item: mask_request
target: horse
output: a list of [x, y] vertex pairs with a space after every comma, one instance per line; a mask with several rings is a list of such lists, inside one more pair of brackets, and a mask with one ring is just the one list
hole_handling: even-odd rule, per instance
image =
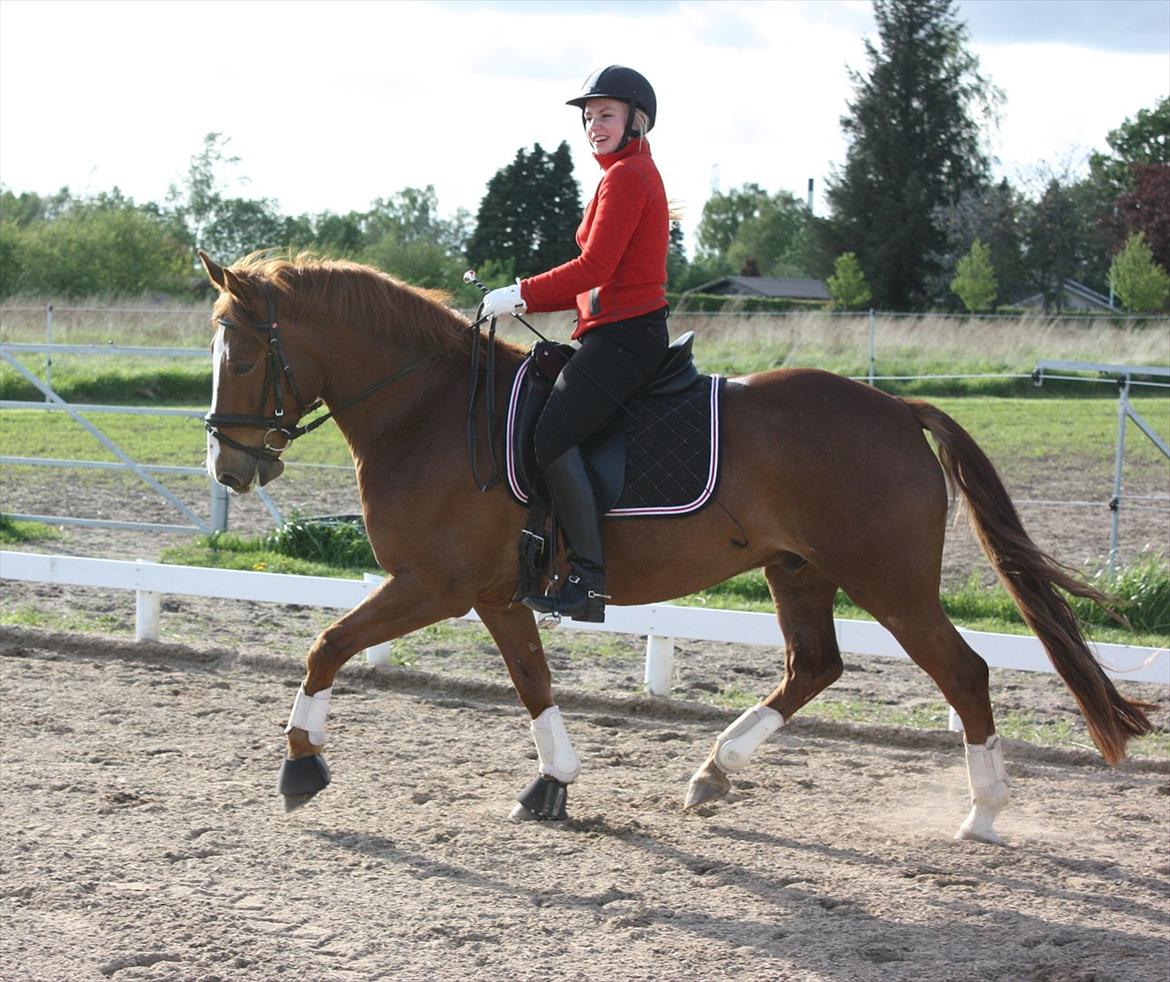
[[[603, 526], [611, 604], [648, 604], [688, 595], [749, 570], [763, 568], [784, 640], [784, 669], [774, 689], [720, 733], [687, 787], [683, 808], [710, 805], [725, 795], [756, 749], [844, 671], [832, 619], [838, 589], [888, 629], [915, 663], [928, 673], [961, 719], [971, 805], [954, 838], [1000, 842], [993, 822], [1009, 800], [1008, 778], [990, 701], [988, 667], [944, 614], [939, 597], [944, 532], [952, 501], [960, 495], [983, 550], [1078, 704], [1093, 740], [1107, 763], [1122, 761], [1128, 739], [1149, 732], [1148, 704], [1122, 697], [1096, 661], [1062, 592], [1106, 604], [1107, 597], [1032, 543], [991, 461], [962, 427], [934, 406], [814, 369], [779, 369], [725, 380], [721, 421], [722, 470], [712, 503], [686, 516], [607, 520]], [[331, 780], [322, 752], [332, 687], [340, 669], [356, 652], [474, 609], [499, 649], [538, 748], [539, 772], [513, 808], [513, 818], [564, 818], [566, 790], [582, 769], [553, 694], [550, 672], [532, 611], [516, 602], [517, 548], [526, 512], [502, 484], [472, 480], [504, 437], [469, 407], [477, 384], [487, 385], [502, 406], [512, 377], [527, 354], [521, 346], [480, 336], [480, 327], [444, 304], [444, 295], [412, 287], [368, 266], [304, 254], [282, 259], [256, 253], [225, 267], [199, 253], [217, 295], [212, 310], [213, 394], [207, 421], [207, 467], [213, 479], [238, 494], [279, 477], [287, 444], [327, 418], [299, 425], [309, 411], [323, 403], [351, 449], [364, 519], [375, 557], [388, 576], [368, 597], [315, 637], [290, 717], [279, 788], [290, 810], [306, 803]], [[470, 370], [491, 348], [497, 370], [482, 384]]]

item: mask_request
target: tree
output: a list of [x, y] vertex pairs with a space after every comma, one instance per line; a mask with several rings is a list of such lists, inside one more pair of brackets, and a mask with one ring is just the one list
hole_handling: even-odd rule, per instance
[[990, 308], [995, 303], [998, 287], [989, 251], [982, 241], [977, 238], [973, 242], [969, 253], [957, 263], [957, 274], [951, 283], [951, 289], [962, 300], [968, 311], [972, 313]]
[[703, 211], [697, 230], [697, 239], [701, 255], [726, 257], [739, 231], [741, 225], [759, 216], [769, 199], [768, 193], [756, 183], [748, 183], [724, 193], [715, 191], [704, 205]]
[[937, 208], [955, 203], [963, 192], [987, 186], [990, 165], [982, 134], [982, 123], [993, 121], [1001, 95], [979, 72], [979, 60], [967, 50], [968, 30], [957, 18], [955, 0], [874, 0], [880, 47], [866, 40], [868, 75], [850, 71], [856, 93], [841, 123], [850, 145], [843, 170], [829, 179], [827, 189], [837, 241], [856, 254], [872, 285], [877, 304], [887, 308], [913, 308], [927, 301], [929, 279], [937, 273], [935, 256], [943, 253], [945, 242], [932, 217]]
[[834, 308], [847, 310], [863, 308], [871, 298], [870, 288], [855, 254], [851, 252], [845, 252], [838, 256], [835, 262], [833, 275], [827, 279], [826, 284], [832, 298]]
[[239, 158], [227, 155], [226, 148], [231, 139], [218, 132], [205, 134], [202, 150], [190, 158], [187, 172], [179, 186], [172, 184], [168, 190], [167, 201], [186, 228], [192, 250], [191, 258], [193, 265], [198, 265], [194, 251], [202, 246], [204, 229], [212, 222], [223, 199], [220, 189], [228, 182], [224, 170], [239, 164]]
[[755, 275], [776, 276], [796, 276], [807, 275], [807, 207], [789, 192], [779, 192], [763, 199], [757, 213], [740, 224], [727, 251], [727, 257], [732, 266], [752, 265], [760, 271]]
[[959, 260], [970, 251], [972, 244], [978, 239], [988, 248], [998, 289], [997, 302], [1008, 303], [1022, 295], [1028, 283], [1020, 224], [1024, 203], [1017, 192], [1004, 180], [997, 185], [964, 192], [954, 204], [937, 209], [932, 219], [941, 232], [945, 244], [943, 253], [932, 257], [939, 270], [939, 280], [930, 284], [931, 301], [940, 306], [950, 306], [952, 302], [951, 282], [956, 274]]
[[232, 262], [254, 251], [266, 249], [286, 248], [291, 244], [288, 240], [286, 219], [281, 214], [276, 203], [270, 199], [219, 198], [202, 229], [199, 246], [221, 262]]
[[1119, 127], [1107, 134], [1106, 141], [1113, 152], [1109, 154], [1095, 152], [1089, 157], [1091, 179], [1108, 189], [1108, 198], [1113, 199], [1133, 188], [1131, 169], [1134, 165], [1162, 164], [1170, 166], [1170, 97], [1162, 97], [1152, 110], [1140, 110], [1134, 119], [1127, 118]]
[[1141, 232], [1131, 234], [1124, 247], [1114, 259], [1110, 269], [1110, 277], [1115, 291], [1129, 311], [1150, 312], [1158, 310], [1165, 306], [1170, 295], [1170, 274], [1157, 263]]
[[1075, 187], [1061, 184], [1056, 178], [1052, 178], [1040, 198], [1026, 207], [1023, 220], [1026, 255], [1030, 284], [1042, 294], [1045, 311], [1059, 309], [1064, 281], [1071, 278], [1080, 281], [1091, 278], [1084, 275], [1089, 258], [1100, 251], [1093, 239], [1094, 226], [1087, 219]]
[[476, 217], [476, 227], [467, 244], [467, 259], [476, 267], [491, 259], [501, 264], [510, 262], [518, 275], [532, 275], [569, 260], [576, 255], [575, 233], [581, 217], [580, 192], [572, 173], [571, 154], [567, 143], [563, 142], [551, 156], [535, 143], [530, 153], [519, 148], [512, 163], [501, 169], [490, 179]]
[[670, 225], [667, 258], [667, 278], [671, 289], [677, 289], [679, 281], [687, 274], [688, 262], [684, 242], [684, 233], [679, 221], [671, 220]]
[[139, 206], [116, 190], [85, 199], [72, 199], [63, 212], [48, 220], [31, 221], [22, 226], [12, 222], [4, 222], [1, 290], [5, 295], [19, 292], [53, 296], [140, 295], [146, 292], [181, 292], [186, 284], [187, 247], [169, 219], [152, 206]]
[[1136, 233], [1141, 233], [1156, 262], [1164, 268], [1170, 269], [1170, 163], [1136, 164], [1131, 167], [1132, 189], [1118, 197], [1115, 204], [1117, 220], [1128, 241]]

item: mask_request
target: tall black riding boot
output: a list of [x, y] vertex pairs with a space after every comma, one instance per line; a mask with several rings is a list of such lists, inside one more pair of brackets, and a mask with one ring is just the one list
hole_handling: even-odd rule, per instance
[[544, 475], [567, 546], [570, 569], [564, 585], [556, 593], [525, 597], [522, 603], [539, 613], [555, 613], [581, 621], [603, 623], [605, 604], [607, 599], [601, 521], [590, 477], [579, 448], [574, 447], [564, 453], [545, 469]]

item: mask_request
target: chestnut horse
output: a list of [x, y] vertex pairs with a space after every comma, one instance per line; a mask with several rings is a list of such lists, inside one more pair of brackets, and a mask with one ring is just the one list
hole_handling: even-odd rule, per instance
[[[941, 559], [950, 494], [957, 487], [986, 554], [1079, 704], [1093, 739], [1109, 763], [1123, 759], [1128, 738], [1148, 731], [1147, 705], [1122, 698], [1093, 657], [1061, 592], [1104, 599], [1031, 543], [992, 464], [960, 425], [927, 402], [897, 398], [839, 376], [817, 370], [776, 370], [727, 381], [721, 419], [723, 463], [715, 505], [682, 517], [610, 519], [603, 530], [612, 603], [647, 604], [686, 595], [762, 566], [785, 639], [784, 673], [771, 693], [724, 730], [690, 782], [684, 808], [718, 799], [761, 742], [843, 673], [833, 623], [833, 599], [840, 589], [890, 631], [918, 666], [929, 674], [962, 720], [972, 806], [956, 837], [999, 841], [992, 821], [1008, 800], [1008, 783], [989, 698], [987, 666], [950, 623], [939, 602]], [[512, 600], [517, 584], [517, 541], [526, 513], [501, 483], [484, 490], [473, 481], [468, 436], [472, 326], [433, 295], [358, 264], [300, 256], [291, 261], [252, 256], [226, 268], [201, 256], [218, 294], [213, 311], [214, 392], [208, 423], [208, 468], [215, 480], [241, 494], [280, 475], [280, 456], [307, 410], [320, 401], [330, 409], [352, 452], [366, 527], [377, 561], [390, 575], [368, 598], [320, 633], [307, 653], [307, 670], [290, 718], [281, 788], [291, 809], [329, 783], [322, 751], [329, 698], [337, 672], [356, 652], [474, 608], [496, 643], [530, 722], [541, 767], [513, 813], [514, 817], [564, 817], [564, 790], [581, 769], [553, 695], [550, 674], [532, 611]], [[495, 398], [501, 406], [524, 350], [495, 340]], [[480, 419], [478, 446], [484, 472], [489, 440], [503, 443]], [[937, 459], [922, 431], [938, 444]]]

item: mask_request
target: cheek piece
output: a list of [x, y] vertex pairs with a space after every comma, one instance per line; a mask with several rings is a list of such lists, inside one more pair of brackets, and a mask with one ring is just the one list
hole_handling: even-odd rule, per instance
[[309, 696], [304, 692], [303, 682], [296, 695], [288, 723], [285, 729], [286, 734], [294, 728], [299, 728], [307, 731], [311, 743], [315, 746], [323, 746], [325, 742], [325, 732], [329, 701], [332, 693], [332, 686]]

